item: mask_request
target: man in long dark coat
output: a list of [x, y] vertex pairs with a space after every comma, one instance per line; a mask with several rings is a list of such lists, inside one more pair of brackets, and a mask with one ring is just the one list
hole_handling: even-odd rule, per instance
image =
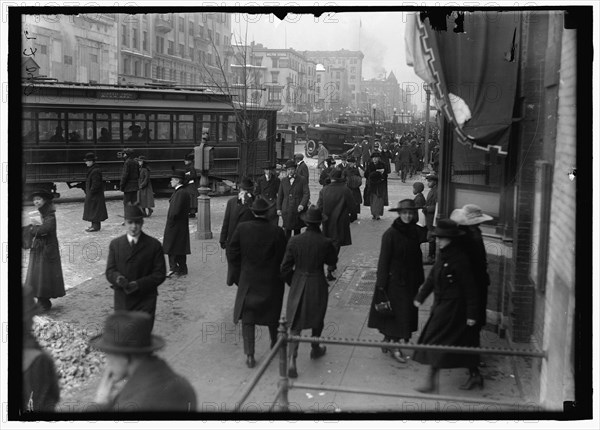
[[184, 157], [185, 170], [186, 180], [186, 189], [190, 195], [190, 209], [189, 218], [195, 218], [198, 211], [198, 200], [199, 192], [198, 194], [199, 180], [198, 175], [196, 170], [194, 166], [194, 152], [191, 152]]
[[296, 164], [296, 176], [301, 176], [305, 178], [307, 183], [309, 183], [309, 172], [308, 167], [304, 161], [304, 155], [300, 153], [298, 153], [294, 155], [294, 160]]
[[350, 221], [351, 223], [358, 219], [358, 214], [360, 214], [360, 206], [363, 201], [360, 188], [362, 185], [362, 177], [358, 167], [356, 165], [356, 158], [352, 156], [347, 158], [348, 164], [346, 169], [342, 171], [342, 176], [346, 181], [346, 185], [351, 191], [355, 204], [353, 213], [350, 217]]
[[234, 266], [239, 274], [238, 289], [234, 309], [234, 324], [242, 319], [242, 333], [247, 366], [251, 368], [255, 366], [255, 325], [268, 325], [272, 349], [277, 339], [277, 330], [282, 308], [284, 292], [284, 283], [280, 276], [280, 267], [286, 247], [286, 239], [283, 230], [269, 222], [268, 213], [275, 203], [269, 203], [264, 198], [256, 199], [250, 209], [254, 215], [254, 220], [241, 223], [237, 226], [226, 252], [228, 263]]
[[125, 207], [129, 203], [134, 204], [137, 199], [139, 168], [138, 164], [135, 160], [133, 150], [129, 148], [125, 148], [122, 153], [123, 154], [124, 162], [121, 176], [119, 189], [124, 193], [123, 202]]
[[[338, 260], [337, 252], [332, 239], [325, 237], [321, 232], [319, 226], [322, 222], [328, 220], [322, 214], [320, 209], [311, 206], [301, 217], [307, 225], [307, 229], [303, 234], [292, 237], [288, 243], [281, 267], [282, 276], [290, 286], [286, 310], [286, 318], [290, 325], [290, 332], [294, 335], [299, 335], [303, 329], [312, 329], [312, 336], [319, 337], [323, 331], [325, 314], [327, 309], [328, 297], [328, 284], [324, 274], [324, 265], [335, 266]], [[288, 376], [294, 378], [298, 375], [296, 365], [298, 342], [291, 342], [288, 349], [290, 364], [288, 370]], [[317, 343], [311, 343], [311, 359], [316, 359], [324, 355], [327, 347], [322, 347]]]
[[105, 275], [114, 290], [114, 310], [134, 310], [146, 312], [151, 316], [153, 325], [154, 321], [158, 292], [156, 288], [164, 282], [166, 270], [163, 249], [158, 240], [145, 234], [142, 229], [144, 223], [142, 210], [137, 206], [127, 205], [124, 216], [127, 229], [127, 234], [112, 240], [110, 244]]
[[267, 162], [263, 167], [264, 175], [260, 176], [256, 181], [254, 192], [255, 198], [263, 198], [273, 205], [269, 211], [268, 218], [272, 224], [277, 226], [279, 221], [276, 208], [277, 196], [281, 180], [280, 179], [275, 172], [276, 167], [275, 163]]
[[[228, 247], [238, 224], [247, 221], [254, 220], [254, 216], [251, 211], [250, 208], [255, 198], [252, 193], [254, 186], [253, 181], [249, 178], [244, 178], [239, 185], [239, 191], [238, 196], [230, 198], [227, 202], [219, 241], [222, 249], [227, 250]], [[239, 277], [239, 271], [233, 265], [228, 263], [228, 267], [226, 281], [226, 285], [231, 286], [238, 283]]]
[[428, 237], [429, 247], [427, 259], [425, 260], [425, 264], [434, 264], [436, 253], [436, 245], [435, 236], [433, 236], [435, 211], [437, 200], [438, 178], [436, 174], [431, 174], [426, 177], [429, 190], [426, 199], [425, 207], [422, 209], [425, 216], [426, 225], [429, 232]]
[[290, 160], [286, 164], [286, 168], [288, 176], [282, 179], [281, 181], [277, 199], [277, 214], [282, 216], [283, 227], [286, 232], [286, 236], [289, 240], [293, 229], [295, 235], [299, 235], [304, 224], [300, 218], [300, 214], [306, 210], [310, 197], [310, 191], [308, 185], [308, 181], [302, 176], [296, 175], [296, 165], [294, 161]]
[[[342, 171], [335, 168], [331, 175], [331, 183], [323, 188], [320, 192], [319, 198], [317, 205], [328, 220], [323, 222], [323, 234], [327, 237], [332, 239], [338, 254], [341, 246], [347, 246], [352, 244], [350, 225], [351, 218], [355, 213], [355, 204], [354, 199], [350, 190], [346, 185], [346, 181], [342, 176]], [[328, 266], [327, 280], [330, 281], [337, 279], [332, 275], [336, 268], [335, 266]]]
[[189, 194], [185, 188], [185, 172], [181, 170], [174, 170], [171, 179], [171, 185], [175, 190], [169, 201], [169, 206], [163, 239], [163, 252], [168, 255], [170, 270], [167, 277], [188, 275], [188, 268], [186, 262], [186, 255], [190, 255], [189, 220], [190, 198]]
[[331, 181], [330, 176], [332, 172], [336, 167], [335, 166], [335, 161], [332, 157], [328, 157], [325, 161], [327, 167], [322, 170], [320, 174], [319, 180], [319, 184], [323, 186], [327, 185], [332, 182]]
[[83, 216], [83, 220], [91, 222], [91, 226], [84, 231], [91, 232], [99, 231], [101, 228], [101, 222], [106, 220], [108, 217], [105, 201], [104, 190], [104, 185], [102, 177], [102, 172], [95, 162], [97, 157], [92, 153], [86, 153], [84, 160], [88, 168], [87, 176], [86, 176], [84, 209]]

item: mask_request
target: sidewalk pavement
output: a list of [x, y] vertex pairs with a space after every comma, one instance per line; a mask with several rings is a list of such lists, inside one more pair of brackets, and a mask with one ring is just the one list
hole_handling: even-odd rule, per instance
[[[225, 285], [227, 265], [224, 251], [219, 248], [218, 239], [223, 214], [212, 213], [213, 240], [197, 240], [192, 233], [191, 244], [192, 255], [188, 257], [189, 275], [183, 278], [167, 280], [159, 289], [155, 334], [166, 337], [167, 347], [159, 353], [175, 370], [188, 378], [197, 391], [199, 412], [227, 412], [233, 410], [240, 396], [269, 352], [269, 337], [267, 327], [257, 327], [256, 353], [257, 367], [251, 370], [246, 367], [241, 334], [241, 324], [234, 324], [232, 319], [236, 288]], [[410, 394], [405, 398], [399, 398], [298, 389], [290, 390], [289, 397], [291, 411], [318, 412], [369, 412], [500, 411], [498, 406], [485, 404], [486, 400], [512, 402], [518, 407], [528, 403], [513, 372], [510, 357], [485, 356], [486, 367], [481, 369], [484, 380], [484, 390], [460, 391], [457, 387], [467, 379], [466, 369], [441, 370], [440, 395], [452, 398], [465, 397], [479, 399], [481, 403], [471, 404], [459, 401], [430, 400], [421, 398], [421, 394], [414, 390], [424, 379], [427, 367], [409, 359], [406, 364], [398, 363], [389, 355], [374, 347], [365, 348], [340, 345], [328, 345], [326, 355], [316, 361], [309, 358], [310, 346], [302, 342], [299, 347], [297, 383], [342, 386]], [[371, 220], [369, 208], [363, 207], [359, 219], [351, 225], [353, 245], [341, 248], [336, 281], [330, 282], [330, 297], [323, 336], [330, 337], [380, 341], [382, 336], [375, 330], [367, 328], [366, 324], [374, 285], [381, 236], [397, 215], [386, 211], [381, 221]], [[267, 412], [274, 399], [279, 379], [279, 363], [277, 357], [271, 364], [242, 408], [241, 412]], [[402, 198], [412, 198], [412, 180], [404, 184], [392, 177], [388, 188], [391, 208]], [[506, 342], [490, 332], [484, 332], [482, 346], [506, 348]], [[70, 294], [88, 294], [93, 287], [110, 290], [103, 279], [74, 289]], [[427, 319], [432, 297], [420, 308], [419, 327], [423, 327]], [[320, 187], [317, 182], [311, 179], [311, 200], [316, 201]], [[176, 315], [181, 323], [175, 326], [170, 322]], [[289, 288], [286, 284], [283, 313]], [[411, 355], [412, 351], [407, 348], [404, 354]], [[419, 333], [415, 333], [412, 342], [416, 341]], [[432, 266], [425, 266], [427, 273]], [[303, 335], [310, 336], [308, 329]]]

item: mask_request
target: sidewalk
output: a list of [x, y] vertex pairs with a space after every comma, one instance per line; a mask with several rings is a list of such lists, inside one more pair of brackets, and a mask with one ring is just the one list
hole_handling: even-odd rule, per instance
[[[165, 358], [175, 370], [188, 378], [197, 391], [199, 412], [228, 412], [235, 408], [235, 403], [268, 353], [269, 337], [266, 327], [258, 327], [256, 346], [257, 369], [248, 369], [245, 364], [240, 325], [233, 324], [232, 318], [236, 287], [226, 287], [225, 282], [227, 268], [225, 254], [219, 247], [218, 240], [223, 213], [211, 213], [213, 240], [196, 240], [192, 233], [188, 276], [180, 279], [168, 279], [159, 289], [155, 334], [165, 337], [168, 346], [158, 354]], [[319, 391], [293, 390], [288, 393], [291, 411], [318, 412], [334, 412], [388, 411], [401, 412], [465, 411], [500, 410], [495, 406], [485, 409], [485, 399], [525, 404], [511, 369], [510, 357], [490, 356], [485, 358], [487, 366], [481, 370], [485, 380], [483, 390], [462, 392], [457, 388], [467, 377], [465, 369], [442, 370], [440, 380], [440, 395], [481, 399], [480, 404], [426, 400], [417, 397], [399, 398]], [[386, 211], [381, 221], [372, 221], [368, 208], [363, 207], [359, 220], [351, 225], [353, 245], [342, 248], [336, 274], [338, 279], [330, 284], [330, 297], [323, 336], [330, 337], [380, 341], [381, 337], [377, 331], [366, 327], [374, 283], [381, 236], [397, 215]], [[377, 348], [362, 348], [328, 344], [326, 355], [318, 360], [309, 360], [310, 346], [302, 342], [299, 347], [297, 383], [341, 386], [421, 395], [413, 389], [422, 383], [427, 367], [409, 360], [401, 365]], [[90, 309], [89, 322], [99, 324], [112, 309], [112, 293], [102, 276], [74, 288], [70, 294], [72, 300], [79, 296], [102, 304]], [[245, 412], [266, 412], [274, 398], [279, 378], [279, 360], [275, 358], [241, 410]], [[401, 198], [412, 198], [412, 180], [403, 185], [399, 180], [389, 179], [389, 198], [392, 208]], [[505, 341], [486, 331], [481, 346], [506, 347]], [[426, 324], [431, 298], [420, 309], [419, 326]], [[90, 401], [98, 381], [92, 380], [80, 399]], [[311, 178], [311, 201], [316, 202], [320, 185]], [[72, 321], [69, 308], [65, 307], [57, 319]], [[289, 289], [286, 285], [283, 313]], [[413, 342], [419, 337], [416, 332]]]

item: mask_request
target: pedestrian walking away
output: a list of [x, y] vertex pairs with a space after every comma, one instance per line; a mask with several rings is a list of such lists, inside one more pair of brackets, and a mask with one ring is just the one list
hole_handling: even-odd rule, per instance
[[242, 320], [242, 334], [247, 366], [252, 369], [255, 365], [255, 325], [268, 326], [272, 349], [277, 339], [277, 330], [282, 308], [284, 292], [284, 283], [280, 275], [280, 267], [286, 248], [286, 239], [283, 230], [269, 222], [268, 215], [274, 204], [262, 198], [257, 198], [250, 208], [254, 216], [253, 220], [240, 223], [236, 228], [226, 251], [227, 260], [236, 270], [239, 275], [238, 287], [235, 303], [233, 320], [235, 324]]
[[96, 157], [94, 153], [87, 153], [84, 158], [85, 163], [88, 169], [85, 186], [85, 196], [83, 216], [83, 220], [91, 222], [91, 226], [84, 231], [89, 232], [95, 232], [101, 230], [101, 222], [106, 220], [108, 217], [105, 201], [104, 190], [104, 184], [101, 171], [96, 162]]
[[130, 148], [125, 148], [122, 152], [122, 157], [124, 161], [120, 182], [119, 189], [124, 193], [123, 198], [123, 203], [125, 207], [129, 203], [134, 204], [137, 200], [137, 194], [139, 187], [138, 181], [139, 175], [139, 167], [134, 158], [134, 151]]
[[296, 173], [295, 171], [296, 176], [301, 176], [305, 178], [308, 185], [309, 181], [309, 172], [308, 167], [304, 161], [304, 155], [300, 153], [298, 153], [294, 155], [294, 160], [296, 164]]
[[190, 200], [189, 193], [185, 188], [185, 172], [181, 170], [173, 170], [171, 178], [171, 185], [175, 190], [169, 201], [169, 205], [163, 239], [163, 252], [168, 255], [169, 265], [169, 271], [166, 277], [181, 276], [187, 275], [188, 271], [186, 256], [191, 254], [190, 248], [189, 227], [189, 217]]
[[[434, 301], [431, 307], [429, 317], [420, 335], [418, 343], [424, 344], [474, 347], [478, 345], [477, 338], [479, 331], [476, 326], [479, 315], [479, 296], [468, 257], [455, 240], [464, 234], [455, 222], [449, 219], [443, 219], [438, 222], [433, 234], [437, 237], [440, 253], [425, 282], [420, 288], [414, 299], [414, 306], [419, 307], [433, 291]], [[483, 389], [483, 380], [477, 369], [479, 361], [478, 355], [436, 351], [418, 350], [413, 357], [414, 361], [430, 366], [424, 384], [416, 389], [422, 392], [439, 392], [438, 378], [439, 368], [466, 368], [475, 373], [472, 385]]]
[[[350, 221], [355, 214], [355, 202], [351, 191], [346, 185], [346, 179], [342, 177], [342, 171], [335, 168], [331, 175], [331, 184], [324, 187], [320, 192], [317, 206], [322, 212], [326, 219], [323, 223], [323, 235], [332, 239], [338, 254], [341, 246], [348, 246], [352, 244], [350, 225]], [[326, 280], [331, 281], [336, 279], [332, 273], [336, 270], [336, 266], [328, 266]]]
[[[286, 309], [286, 318], [290, 325], [290, 331], [292, 335], [299, 335], [303, 329], [312, 329], [312, 337], [318, 337], [322, 334], [328, 299], [328, 284], [324, 274], [324, 265], [335, 266], [338, 259], [336, 250], [332, 240], [322, 235], [319, 225], [328, 220], [317, 207], [311, 207], [301, 216], [307, 227], [305, 232], [289, 240], [281, 267], [281, 274], [290, 287]], [[288, 349], [289, 359], [288, 376], [294, 378], [298, 377], [296, 361], [298, 353], [298, 342], [291, 342]], [[316, 359], [324, 355], [327, 349], [316, 342], [311, 344], [310, 359]]]
[[360, 206], [363, 201], [360, 189], [362, 185], [362, 176], [356, 164], [356, 158], [352, 156], [347, 158], [348, 166], [342, 173], [342, 177], [346, 179], [346, 185], [350, 190], [352, 194], [355, 206], [353, 212], [350, 217], [350, 221], [351, 223], [357, 220], [360, 213]]
[[277, 199], [277, 214], [282, 217], [283, 227], [286, 233], [287, 238], [291, 237], [292, 230], [296, 236], [301, 233], [301, 230], [305, 225], [299, 216], [307, 209], [310, 198], [310, 192], [307, 179], [302, 176], [296, 174], [296, 164], [293, 160], [288, 160], [285, 165], [287, 172], [287, 177], [283, 178], [281, 181]]
[[163, 338], [152, 334], [152, 325], [150, 317], [145, 312], [131, 311], [117, 311], [106, 319], [102, 333], [90, 339], [90, 346], [106, 353], [106, 366], [95, 395], [95, 405], [100, 411], [113, 412], [196, 412], [197, 402], [196, 393], [188, 380], [175, 372], [165, 361], [154, 354], [154, 352], [165, 347], [165, 342]]
[[150, 177], [150, 170], [147, 163], [146, 157], [140, 154], [136, 159], [139, 165], [138, 193], [138, 197], [137, 201], [145, 217], [150, 217], [153, 212], [153, 207], [155, 206], [153, 189]]
[[[397, 207], [388, 210], [399, 214], [391, 226], [382, 236], [377, 269], [377, 277], [370, 311], [368, 319], [368, 327], [378, 329], [383, 336], [383, 342], [393, 342], [398, 345], [382, 349], [384, 353], [391, 352], [393, 357], [402, 364], [406, 362], [403, 352], [399, 347], [399, 343], [409, 343], [413, 333], [418, 330], [418, 310], [413, 304], [413, 300], [424, 279], [424, 275], [420, 245], [425, 239], [425, 229], [417, 226], [416, 221], [418, 208], [411, 199], [404, 199], [398, 203]], [[375, 305], [389, 300], [393, 312], [389, 315], [383, 315], [376, 310]]]
[[52, 306], [51, 299], [65, 296], [65, 291], [60, 252], [57, 234], [56, 210], [53, 201], [53, 194], [46, 190], [38, 190], [32, 193], [30, 197], [39, 214], [30, 213], [30, 224], [26, 226], [24, 234], [28, 236], [28, 240], [30, 244], [30, 253], [25, 284], [30, 285], [33, 291], [33, 295], [43, 310], [47, 312]]
[[263, 198], [270, 203], [274, 203], [274, 204], [269, 211], [268, 218], [272, 224], [277, 226], [279, 223], [279, 219], [276, 206], [277, 200], [277, 195], [281, 181], [276, 172], [276, 164], [272, 162], [268, 162], [263, 165], [264, 174], [257, 179], [255, 185], [254, 194], [256, 198]]
[[194, 151], [185, 156], [184, 160], [185, 168], [185, 180], [187, 184], [186, 189], [190, 196], [190, 207], [189, 218], [195, 218], [198, 211], [198, 200], [199, 194], [198, 190], [199, 186], [199, 180], [197, 172], [194, 166]]
[[319, 184], [323, 186], [328, 185], [331, 181], [330, 176], [332, 172], [336, 167], [335, 166], [335, 160], [330, 155], [325, 161], [326, 167], [321, 171], [319, 179]]
[[[219, 240], [222, 249], [227, 250], [232, 237], [238, 224], [247, 221], [254, 220], [254, 216], [250, 208], [255, 198], [253, 194], [254, 184], [250, 178], [243, 178], [238, 186], [239, 190], [238, 196], [229, 199], [226, 205], [224, 217]], [[226, 281], [227, 286], [237, 285], [239, 280], [239, 270], [233, 265], [228, 262]]]
[[166, 268], [163, 249], [159, 241], [143, 232], [144, 214], [139, 206], [133, 205], [127, 205], [124, 210], [126, 233], [110, 242], [105, 276], [114, 292], [114, 310], [133, 310], [147, 312], [151, 317], [151, 323], [154, 323], [158, 292], [158, 287], [164, 282], [166, 275]]

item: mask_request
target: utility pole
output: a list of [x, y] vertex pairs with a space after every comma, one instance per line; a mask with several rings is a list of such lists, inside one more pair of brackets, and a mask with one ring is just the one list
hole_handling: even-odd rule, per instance
[[430, 90], [427, 84], [425, 84], [426, 97], [425, 120], [424, 158], [423, 162], [424, 168], [423, 174], [429, 173], [429, 133], [430, 101]]

